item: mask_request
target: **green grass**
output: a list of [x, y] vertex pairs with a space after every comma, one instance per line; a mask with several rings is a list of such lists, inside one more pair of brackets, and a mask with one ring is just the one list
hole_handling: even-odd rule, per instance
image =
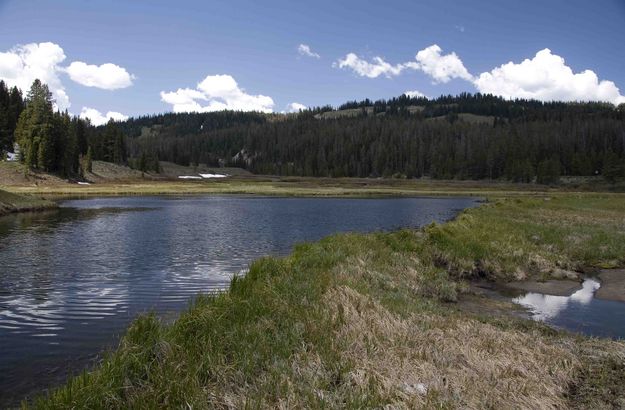
[[507, 279], [516, 277], [521, 271], [528, 275], [557, 275], [556, 267], [624, 265], [623, 231], [625, 210], [618, 197], [568, 197], [550, 199], [503, 200], [464, 212], [455, 220], [443, 225], [432, 225], [420, 231], [406, 230], [388, 233], [334, 235], [317, 242], [298, 245], [289, 257], [257, 259], [245, 277], [233, 279], [228, 293], [201, 297], [171, 325], [165, 325], [152, 314], [136, 319], [119, 345], [100, 365], [31, 404], [35, 408], [255, 408], [278, 407], [309, 408], [380, 408], [385, 406], [413, 408], [532, 408], [617, 407], [625, 402], [624, 343], [568, 335], [527, 320], [468, 314], [454, 303], [467, 289], [464, 279], [478, 274]]
[[30, 195], [20, 195], [0, 190], [0, 216], [15, 212], [34, 211], [53, 208], [57, 205], [55, 203], [34, 197]]
[[[206, 195], [241, 194], [275, 196], [345, 197], [418, 196], [476, 196], [494, 198], [536, 196], [558, 196], [569, 195], [573, 192], [583, 196], [595, 196], [595, 191], [576, 191], [590, 189], [590, 186], [555, 187], [527, 184], [518, 184], [484, 181], [452, 181], [343, 178], [339, 179], [323, 178], [267, 177], [253, 177], [235, 177], [218, 180], [192, 181], [168, 180], [151, 181], [145, 180], [113, 181], [89, 185], [57, 183], [34, 185], [14, 185], [3, 188], [15, 193], [37, 195], [49, 198], [108, 196], [155, 195]], [[605, 193], [622, 199], [623, 193]]]
[[448, 270], [462, 276], [484, 275], [492, 279], [525, 279], [529, 277], [561, 277], [569, 271], [582, 271], [587, 269], [616, 267], [625, 265], [625, 199], [617, 196], [587, 196], [568, 195], [553, 198], [531, 199], [504, 199], [464, 213], [450, 223], [426, 228], [430, 243], [436, 248], [440, 261], [445, 263]]

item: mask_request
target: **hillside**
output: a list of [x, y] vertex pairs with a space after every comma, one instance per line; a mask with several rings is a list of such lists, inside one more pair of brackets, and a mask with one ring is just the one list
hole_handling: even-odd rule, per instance
[[[403, 96], [387, 100], [348, 102], [337, 107], [324, 106], [287, 114], [232, 111], [197, 113], [171, 113], [141, 117], [94, 127], [85, 121], [50, 111], [51, 120], [46, 129], [59, 129], [59, 135], [48, 135], [50, 145], [39, 151], [33, 127], [19, 143], [25, 162], [38, 172], [14, 170], [2, 178], [11, 186], [13, 180], [37, 185], [62, 182], [44, 177], [40, 170], [62, 176], [65, 180], [80, 179], [82, 161], [88, 157], [97, 164], [93, 173], [85, 175], [87, 181], [163, 178], [175, 178], [213, 172], [235, 175], [250, 174], [315, 177], [404, 178], [420, 178], [472, 180], [499, 180], [524, 183], [557, 184], [562, 178], [599, 176], [612, 185], [625, 179], [625, 106], [593, 102], [544, 102], [532, 100], [510, 100], [483, 94], [462, 94], [432, 99]], [[122, 168], [98, 165], [97, 161], [116, 164]], [[14, 141], [6, 141], [5, 146], [12, 147]], [[25, 118], [30, 115], [26, 105]]]
[[458, 96], [443, 96], [436, 99], [400, 97], [388, 100], [349, 102], [338, 107], [319, 107], [288, 115], [235, 112], [165, 114], [129, 120], [117, 125], [127, 136], [128, 157], [135, 158], [146, 155], [183, 166], [206, 163], [209, 167], [236, 166], [258, 174], [328, 177], [430, 177], [440, 179], [502, 179], [518, 182], [556, 183], [560, 176], [604, 176], [611, 181], [625, 176], [625, 106], [589, 102], [584, 103], [544, 102], [529, 100], [507, 100], [489, 95], [462, 94]]
[[18, 185], [23, 186], [40, 186], [57, 185], [65, 183], [65, 180], [53, 174], [41, 172], [36, 172], [32, 170], [28, 170], [24, 165], [17, 162], [0, 161], [0, 186], [14, 186]]

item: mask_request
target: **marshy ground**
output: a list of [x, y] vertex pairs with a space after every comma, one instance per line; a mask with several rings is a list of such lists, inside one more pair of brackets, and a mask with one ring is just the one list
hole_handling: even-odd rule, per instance
[[[474, 293], [469, 285], [471, 280], [510, 281], [578, 278], [581, 272], [625, 266], [625, 209], [622, 196], [603, 194], [564, 194], [550, 197], [501, 199], [464, 212], [450, 223], [388, 233], [335, 235], [314, 243], [301, 244], [286, 258], [263, 258], [253, 263], [246, 277], [233, 279], [229, 292], [216, 296], [202, 296], [173, 323], [164, 324], [152, 314], [136, 319], [117, 349], [92, 371], [69, 381], [67, 385], [31, 404], [37, 408], [152, 408], [156, 407], [223, 408], [233, 407], [330, 408], [394, 407], [399, 408], [617, 408], [625, 406], [625, 342], [591, 338], [557, 331], [542, 324], [520, 318], [508, 302], [488, 299]], [[471, 309], [484, 302], [491, 310]]]

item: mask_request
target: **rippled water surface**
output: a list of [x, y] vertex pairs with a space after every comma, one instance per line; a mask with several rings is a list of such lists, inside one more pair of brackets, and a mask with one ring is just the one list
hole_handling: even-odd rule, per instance
[[232, 275], [246, 268], [251, 261], [263, 255], [284, 255], [298, 242], [316, 240], [335, 232], [389, 230], [404, 227], [417, 227], [451, 218], [460, 210], [475, 204], [476, 200], [463, 198], [341, 199], [221, 197], [167, 198], [159, 197], [133, 197], [66, 201], [60, 210], [47, 213], [0, 217], [0, 406], [15, 402], [26, 395], [62, 381], [66, 374], [86, 366], [102, 349], [113, 347], [128, 324], [137, 314], [150, 310], [171, 317], [189, 304], [195, 294], [224, 288]]

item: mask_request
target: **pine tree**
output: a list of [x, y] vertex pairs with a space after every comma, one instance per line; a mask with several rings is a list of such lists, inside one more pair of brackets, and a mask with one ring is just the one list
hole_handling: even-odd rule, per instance
[[[72, 120], [67, 112], [63, 113], [53, 111], [53, 103], [52, 96], [47, 86], [39, 81], [35, 80], [27, 96], [25, 108], [21, 112], [15, 128], [15, 137], [20, 146], [21, 159], [28, 167], [49, 172], [57, 172], [65, 176], [70, 176], [78, 172], [79, 158], [75, 128], [72, 124]], [[15, 105], [19, 111], [19, 93], [13, 92]]]
[[32, 85], [27, 97], [27, 102], [26, 107], [21, 114], [16, 127], [16, 140], [20, 144], [23, 160], [30, 168], [38, 168], [46, 170], [50, 162], [49, 160], [52, 154], [49, 150], [53, 145], [52, 133], [53, 131], [53, 122], [52, 97], [47, 85], [43, 84], [38, 80], [35, 80]]
[[84, 170], [87, 172], [91, 173], [92, 171], [92, 150], [90, 146], [89, 146], [87, 150], [86, 157], [85, 155], [84, 162]]

